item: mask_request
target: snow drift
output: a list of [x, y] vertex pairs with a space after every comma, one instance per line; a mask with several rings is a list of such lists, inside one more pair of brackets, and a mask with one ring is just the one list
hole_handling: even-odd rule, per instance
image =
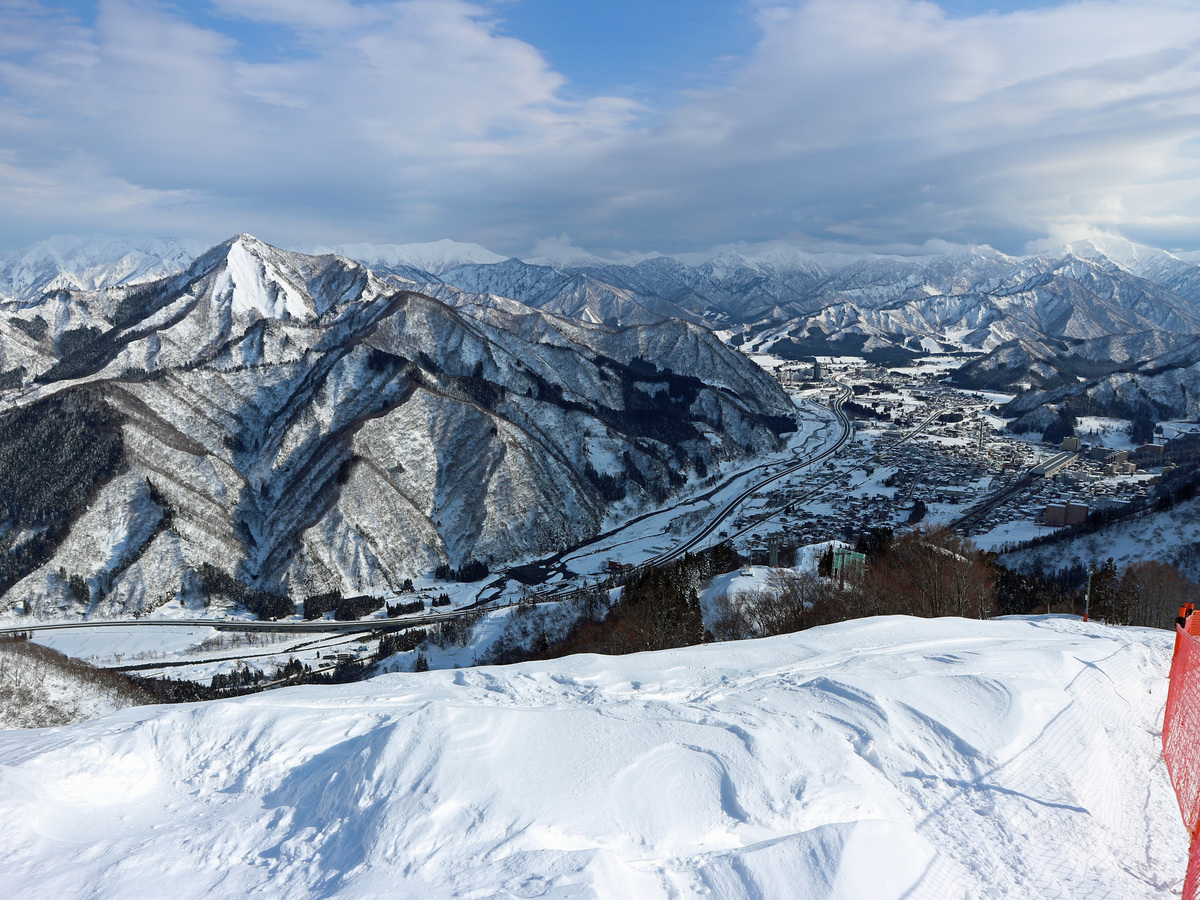
[[719, 897], [726, 898], [1169, 897], [1182, 879], [1187, 842], [1158, 747], [1172, 635], [1054, 618], [981, 622], [890, 617], [847, 623], [774, 639], [615, 658], [587, 656], [508, 667], [387, 676], [341, 688], [299, 688], [212, 704], [127, 710], [85, 725], [40, 732], [0, 732], [0, 880], [12, 896], [525, 897]]

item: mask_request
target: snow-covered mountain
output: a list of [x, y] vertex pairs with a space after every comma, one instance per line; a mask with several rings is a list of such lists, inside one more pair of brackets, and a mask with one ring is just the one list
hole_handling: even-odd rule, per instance
[[[623, 264], [576, 256], [559, 259], [474, 261], [438, 269], [437, 276], [444, 284], [472, 295], [498, 295], [547, 310], [597, 321], [628, 323], [676, 316], [736, 330], [748, 346], [809, 345], [850, 340], [842, 347], [950, 347], [990, 351], [1011, 341], [1055, 339], [1082, 340], [1151, 331], [1200, 334], [1200, 266], [1193, 260], [1116, 239], [1094, 239], [1031, 257], [1012, 257], [986, 248], [925, 257], [813, 255], [782, 247], [744, 253], [727, 250], [711, 258], [683, 260], [658, 254]], [[422, 274], [399, 266], [419, 267], [420, 255], [388, 257], [396, 274], [421, 283]], [[372, 255], [361, 249], [359, 258], [369, 262]]]
[[23, 250], [0, 255], [0, 299], [25, 303], [37, 302], [44, 293], [59, 290], [94, 290], [120, 284], [132, 284], [154, 280], [184, 270], [206, 247], [198, 242], [183, 240], [141, 240], [104, 236], [59, 236], [39, 243]]
[[[536, 261], [502, 257], [479, 246], [448, 241], [402, 245], [346, 245], [337, 249], [395, 287], [433, 296], [465, 312], [478, 307], [517, 310], [530, 308], [600, 325], [646, 325], [674, 319], [728, 329], [739, 346], [798, 358], [825, 353], [863, 353], [880, 362], [903, 360], [915, 352], [962, 348], [986, 353], [958, 376], [964, 386], [1010, 388], [1025, 382], [1046, 390], [1103, 377], [1186, 369], [1200, 363], [1200, 261], [1111, 237], [1096, 237], [1035, 256], [1013, 257], [985, 248], [924, 257], [815, 255], [780, 246], [683, 259], [651, 254], [619, 264], [576, 252]], [[142, 271], [131, 263], [144, 257], [144, 271], [185, 270], [182, 250], [135, 250], [114, 239], [73, 256], [36, 249], [16, 257], [42, 261], [37, 279], [30, 268], [9, 267], [10, 292], [27, 306], [50, 288], [41, 318], [58, 333], [90, 326], [93, 308], [52, 287], [114, 283]], [[15, 370], [39, 371], [37, 343], [17, 335], [0, 374], [0, 386], [15, 383]], [[1186, 398], [1191, 378], [1171, 375], [1149, 394]], [[1111, 393], [1128, 393], [1128, 385], [1113, 383]], [[8, 326], [29, 330], [18, 315]]]
[[[919, 257], [812, 254], [782, 246], [682, 259], [652, 253], [617, 264], [581, 252], [523, 261], [499, 255], [478, 245], [451, 241], [400, 245], [351, 244], [309, 249], [312, 254], [334, 253], [363, 263], [379, 276], [448, 300], [457, 291], [470, 297], [499, 296], [561, 315], [612, 324], [644, 324], [672, 317], [735, 329], [750, 346], [771, 346], [782, 340], [835, 342], [846, 339], [874, 346], [948, 346], [990, 351], [1010, 341], [1054, 339], [1082, 340], [1147, 331], [1200, 334], [1200, 262], [1114, 237], [1098, 237], [1035, 256], [1013, 257], [986, 248]], [[72, 239], [56, 239], [4, 259], [0, 294], [28, 301], [55, 287], [96, 287], [184, 270], [190, 260], [183, 245], [136, 246], [113, 239], [95, 241], [74, 253]]]
[[704, 319], [693, 311], [653, 293], [643, 293], [632, 287], [621, 285], [587, 271], [565, 273], [550, 267], [533, 265], [514, 259], [493, 265], [465, 265], [443, 272], [442, 282], [468, 294], [492, 294], [514, 299], [546, 311], [594, 323], [605, 323], [610, 325], [645, 324], [672, 318], [701, 323]]
[[981, 621], [888, 617], [850, 622], [768, 639], [617, 657], [582, 656], [510, 666], [389, 675], [338, 687], [305, 686], [232, 700], [133, 709], [67, 728], [0, 732], [0, 883], [18, 897], [250, 896], [299, 898], [424, 897], [866, 900], [1063, 897], [1108, 900], [1176, 897], [1187, 866], [1188, 838], [1162, 757], [1161, 732], [1173, 636], [1167, 631], [1112, 627], [1059, 617]]
[[242, 234], [202, 254], [183, 272], [151, 283], [84, 292], [54, 291], [37, 303], [0, 306], [0, 368], [9, 391], [0, 466], [6, 598], [31, 610], [114, 611], [147, 608], [174, 597], [195, 602], [200, 575], [218, 570], [255, 589], [301, 596], [323, 590], [380, 588], [448, 561], [456, 567], [474, 558], [495, 562], [561, 548], [595, 532], [606, 517], [653, 504], [711, 465], [777, 446], [793, 406], [770, 375], [699, 327], [674, 319], [619, 330], [552, 315], [517, 303], [452, 306], [402, 288], [353, 260], [286, 252]]
[[[1155, 421], [1170, 419], [1200, 420], [1200, 340], [1195, 339], [1176, 353], [1119, 366], [1110, 363], [1103, 374], [1066, 380], [1056, 379], [1049, 385], [1019, 392], [1015, 399], [1004, 407], [1004, 415], [1018, 418], [1017, 428], [1027, 425], [1031, 430], [1042, 430], [1047, 423], [1047, 409], [1067, 404], [1076, 413], [1090, 413], [1128, 418], [1143, 416]], [[1040, 366], [1054, 375], [1071, 366], [1076, 359], [1065, 353], [1063, 358]], [[1183, 358], [1181, 364], [1172, 364], [1167, 361], [1172, 355]]]

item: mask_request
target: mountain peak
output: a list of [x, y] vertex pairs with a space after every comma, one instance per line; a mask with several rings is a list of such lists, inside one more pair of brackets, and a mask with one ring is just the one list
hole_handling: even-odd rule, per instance
[[1167, 261], [1175, 261], [1179, 259], [1163, 250], [1135, 243], [1115, 235], [1096, 235], [1067, 245], [1059, 252], [1068, 253], [1078, 258], [1093, 261], [1108, 261], [1136, 274], [1143, 274], [1148, 267]]
[[[314, 298], [308, 286], [315, 261], [313, 257], [275, 247], [250, 234], [240, 233], [215, 246], [196, 259], [188, 271], [193, 277], [213, 272], [215, 280], [211, 289], [214, 297], [220, 302], [228, 302], [235, 316], [310, 320], [322, 314], [332, 301], [328, 298]], [[351, 266], [358, 267], [357, 263], [346, 261]]]

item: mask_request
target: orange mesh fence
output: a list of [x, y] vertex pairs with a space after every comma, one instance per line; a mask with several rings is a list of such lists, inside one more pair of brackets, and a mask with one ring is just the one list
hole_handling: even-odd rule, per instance
[[1177, 627], [1176, 650], [1172, 665], [1163, 731], [1163, 751], [1167, 767], [1178, 798], [1183, 820], [1192, 838], [1188, 869], [1183, 891], [1183, 900], [1200, 900], [1200, 783], [1200, 639], [1194, 633], [1200, 630], [1200, 616], [1188, 616], [1187, 627]]

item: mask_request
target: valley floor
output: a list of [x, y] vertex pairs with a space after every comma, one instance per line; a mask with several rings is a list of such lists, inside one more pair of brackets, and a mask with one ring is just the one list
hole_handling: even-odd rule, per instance
[[207, 704], [129, 709], [79, 726], [0, 734], [0, 882], [10, 897], [548, 897], [895, 898], [1177, 897], [1188, 843], [1158, 744], [1173, 636], [1169, 632], [1110, 627], [1057, 617], [979, 621], [889, 617], [849, 622], [776, 638], [614, 658], [584, 656], [512, 666], [387, 675], [343, 687], [302, 687]]

